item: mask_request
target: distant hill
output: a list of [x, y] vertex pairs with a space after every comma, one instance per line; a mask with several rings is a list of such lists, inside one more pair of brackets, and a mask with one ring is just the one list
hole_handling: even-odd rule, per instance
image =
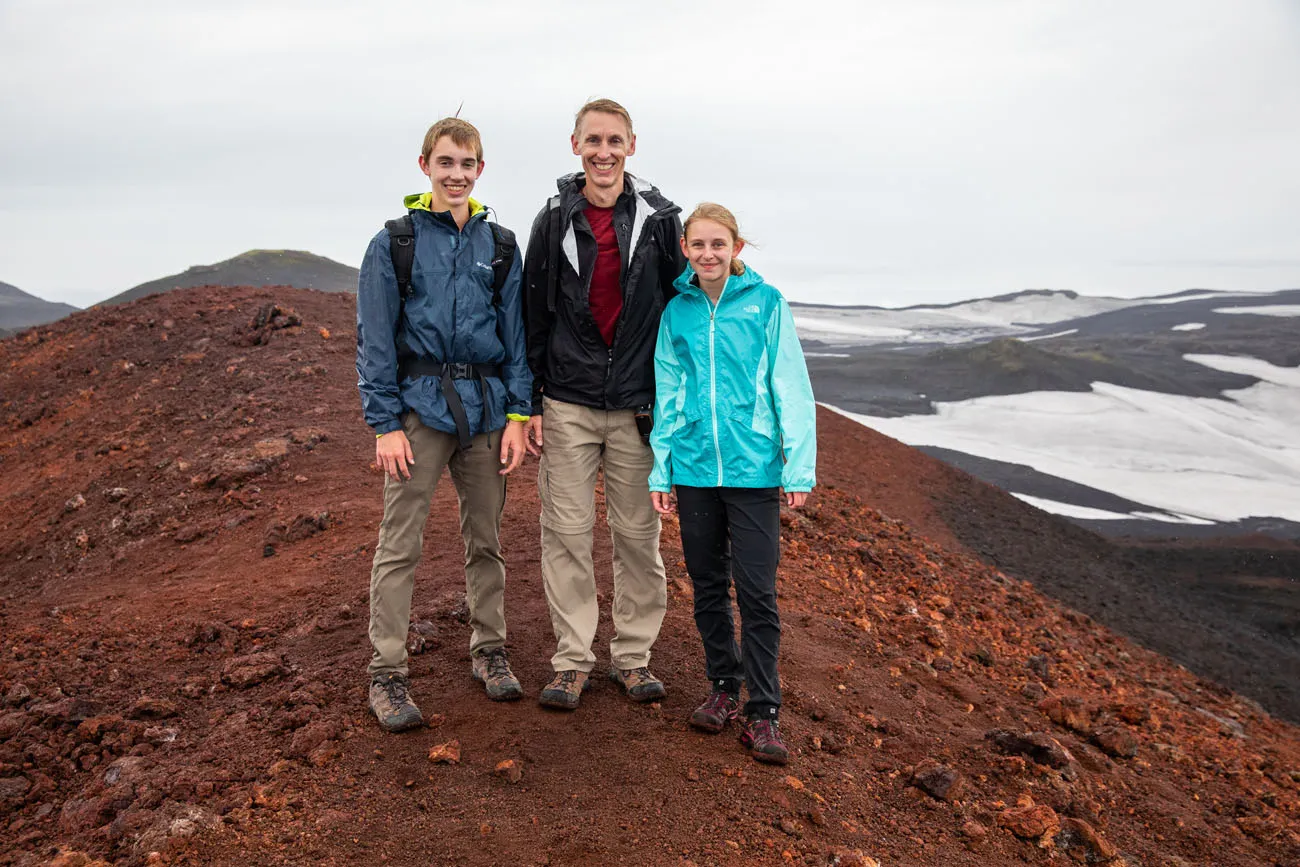
[[282, 285], [328, 292], [356, 292], [359, 273], [357, 269], [305, 251], [281, 250], [251, 250], [227, 260], [210, 265], [195, 265], [181, 273], [146, 282], [100, 302], [98, 306], [116, 305], [169, 290], [203, 285], [248, 286]]
[[25, 292], [10, 284], [0, 282], [0, 339], [23, 329], [57, 320], [79, 309], [66, 303], [50, 302]]

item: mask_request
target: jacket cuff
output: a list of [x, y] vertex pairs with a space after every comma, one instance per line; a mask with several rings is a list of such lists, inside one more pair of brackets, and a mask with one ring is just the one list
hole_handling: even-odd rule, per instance
[[370, 425], [376, 435], [381, 435], [398, 430], [402, 429], [403, 425], [399, 419], [392, 419], [387, 421]]

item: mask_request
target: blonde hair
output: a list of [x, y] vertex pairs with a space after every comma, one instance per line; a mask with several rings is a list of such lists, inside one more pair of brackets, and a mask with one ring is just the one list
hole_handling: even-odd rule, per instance
[[[697, 220], [707, 220], [719, 224], [731, 234], [733, 239], [733, 244], [737, 242], [750, 243], [739, 234], [738, 223], [733, 213], [722, 205], [709, 202], [705, 202], [698, 205], [685, 222], [683, 228], [683, 238], [688, 235], [690, 226]], [[745, 266], [742, 260], [737, 257], [732, 257], [730, 265], [730, 273], [735, 276], [739, 276], [745, 272]]]
[[477, 159], [481, 162], [483, 158], [483, 151], [479, 131], [470, 123], [456, 117], [446, 117], [433, 124], [425, 134], [422, 149], [422, 156], [427, 161], [438, 140], [446, 135], [457, 145], [465, 148], [471, 148], [475, 151]]
[[633, 125], [629, 112], [620, 104], [613, 100], [605, 98], [598, 98], [589, 101], [580, 108], [575, 117], [573, 136], [578, 137], [583, 119], [589, 112], [598, 112], [616, 115], [623, 120], [627, 128], [629, 137], [633, 136]]

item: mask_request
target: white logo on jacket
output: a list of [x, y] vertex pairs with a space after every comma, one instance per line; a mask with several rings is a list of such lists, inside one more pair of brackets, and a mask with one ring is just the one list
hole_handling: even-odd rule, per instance
[[474, 261], [476, 266], [490, 271], [493, 270], [491, 265], [478, 261]]
[[761, 308], [757, 305], [748, 305], [743, 309], [748, 313], [757, 314], [761, 312]]

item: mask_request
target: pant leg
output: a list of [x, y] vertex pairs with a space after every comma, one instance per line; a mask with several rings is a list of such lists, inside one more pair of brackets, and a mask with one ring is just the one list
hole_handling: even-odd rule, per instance
[[730, 591], [731, 585], [727, 511], [717, 488], [698, 488], [678, 485], [676, 489], [683, 552], [693, 587], [695, 621], [703, 643], [707, 675], [715, 687], [738, 693], [744, 676], [740, 650], [737, 646]]
[[659, 551], [660, 519], [651, 502], [647, 480], [653, 467], [653, 453], [642, 439], [636, 427], [634, 410], [606, 411], [605, 447], [603, 457], [607, 517], [612, 541], [614, 591], [612, 613], [615, 632], [610, 645], [611, 663], [624, 670], [648, 665], [653, 645], [658, 636], [667, 608], [666, 574]]
[[776, 718], [781, 704], [781, 697], [777, 664], [780, 642], [780, 624], [776, 592], [776, 575], [779, 558], [779, 489], [723, 488], [720, 493], [726, 505], [732, 552], [731, 568], [741, 618], [742, 654], [749, 695], [745, 708], [745, 714]]
[[368, 669], [371, 676], [389, 673], [408, 674], [406, 643], [409, 627], [414, 575], [422, 553], [423, 533], [432, 497], [441, 474], [457, 445], [457, 437], [425, 427], [412, 412], [403, 418], [403, 426], [416, 462], [408, 467], [412, 478], [398, 482], [386, 475], [384, 485], [384, 512], [372, 565], [369, 636], [374, 650]]
[[458, 494], [462, 535], [465, 548], [465, 576], [471, 628], [470, 647], [471, 654], [504, 646], [507, 638], [504, 599], [506, 572], [499, 542], [501, 518], [506, 492], [506, 477], [500, 474], [500, 448], [502, 431], [498, 430], [476, 436], [468, 450], [457, 449], [449, 461], [450, 473]]
[[546, 398], [543, 417], [544, 446], [538, 472], [538, 485], [542, 508], [541, 522], [541, 560], [543, 581], [557, 644], [552, 664], [555, 671], [574, 670], [590, 672], [596, 663], [592, 647], [599, 617], [592, 551], [596, 478], [600, 462], [602, 437], [597, 418], [603, 412]]

